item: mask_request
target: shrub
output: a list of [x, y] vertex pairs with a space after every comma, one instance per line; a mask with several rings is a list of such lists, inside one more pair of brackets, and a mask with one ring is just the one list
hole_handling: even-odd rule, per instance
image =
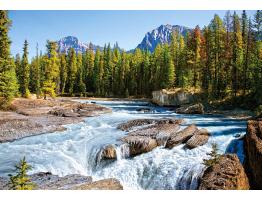
[[11, 189], [16, 190], [30, 190], [34, 189], [35, 185], [36, 184], [32, 183], [28, 175], [27, 176], [27, 171], [31, 169], [31, 166], [26, 163], [25, 157], [15, 166], [16, 168], [16, 170], [17, 174], [13, 176], [14, 175], [8, 175], [10, 176], [10, 180], [9, 184]]
[[215, 144], [212, 144], [212, 151], [209, 153], [207, 154], [211, 157], [208, 159], [203, 159], [203, 164], [208, 167], [210, 167], [218, 163], [221, 156], [222, 155], [218, 154], [218, 151], [217, 144], [213, 143]]

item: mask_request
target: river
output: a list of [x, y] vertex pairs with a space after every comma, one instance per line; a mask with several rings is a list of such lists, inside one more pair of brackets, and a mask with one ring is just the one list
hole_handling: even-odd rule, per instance
[[[204, 165], [202, 163], [203, 158], [208, 158], [207, 153], [211, 151], [211, 147], [212, 143], [217, 143], [220, 153], [230, 152], [237, 153], [241, 161], [244, 161], [243, 140], [237, 140], [245, 134], [246, 126], [246, 121], [228, 118], [218, 115], [180, 115], [175, 113], [172, 109], [155, 106], [146, 102], [138, 101], [96, 101], [96, 103], [112, 108], [112, 113], [99, 116], [86, 118], [84, 122], [76, 124], [67, 125], [66, 131], [29, 137], [20, 140], [0, 144], [0, 176], [6, 176], [14, 171], [14, 166], [21, 158], [25, 156], [27, 161], [33, 168], [29, 173], [44, 172], [51, 172], [60, 176], [64, 176], [70, 174], [78, 174], [92, 176], [94, 180], [106, 178], [118, 178], [125, 189], [196, 189], [198, 185], [198, 180], [203, 172]], [[205, 128], [213, 134], [209, 139], [208, 143], [204, 145], [191, 150], [187, 149], [180, 145], [170, 150], [163, 147], [157, 147], [153, 151], [131, 158], [124, 158], [121, 153], [118, 139], [127, 134], [116, 128], [118, 124], [134, 119], [143, 118], [166, 118], [164, 117], [181, 118], [186, 120], [183, 126], [195, 124], [200, 128]], [[100, 163], [96, 157], [101, 148], [108, 144], [115, 144], [117, 147], [117, 160], [110, 163]], [[151, 108], [150, 112], [145, 113], [136, 111], [138, 108]], [[90, 102], [90, 100], [78, 100], [82, 102]]]

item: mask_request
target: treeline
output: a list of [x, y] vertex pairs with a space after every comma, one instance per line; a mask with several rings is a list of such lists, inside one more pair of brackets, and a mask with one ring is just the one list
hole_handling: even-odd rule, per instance
[[136, 49], [132, 54], [106, 45], [102, 51], [98, 49], [94, 52], [90, 47], [83, 53], [76, 53], [74, 49], [70, 49], [67, 53], [57, 53], [57, 42], [47, 41], [47, 53], [38, 55], [38, 49], [36, 55], [29, 63], [28, 54], [28, 44], [25, 40], [22, 58], [18, 55], [13, 59], [10, 54], [10, 42], [7, 35], [10, 22], [5, 11], [1, 11], [0, 31], [0, 97], [8, 98], [18, 95], [27, 97], [32, 93], [42, 96], [71, 95], [69, 96], [92, 94], [96, 96], [114, 97], [143, 96], [150, 96], [152, 91], [167, 88], [191, 88], [200, 89], [208, 100], [219, 99], [230, 96], [253, 94], [256, 101], [262, 103], [262, 36], [261, 32], [262, 12], [257, 10], [253, 18], [249, 18], [244, 10], [239, 17], [234, 11], [233, 15], [228, 11], [223, 20], [216, 14], [209, 24], [202, 29], [198, 26], [184, 36], [174, 32], [170, 44], [159, 44], [153, 53]]

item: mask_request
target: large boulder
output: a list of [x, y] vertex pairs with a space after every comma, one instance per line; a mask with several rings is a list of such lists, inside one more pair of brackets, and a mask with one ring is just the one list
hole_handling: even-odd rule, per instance
[[99, 155], [100, 159], [116, 159], [117, 157], [115, 146], [111, 145], [109, 145], [105, 146], [100, 152]]
[[208, 139], [209, 139], [210, 133], [209, 134], [208, 130], [204, 129], [199, 129], [186, 143], [186, 147], [190, 149], [197, 148], [195, 147], [201, 146], [207, 143]]
[[186, 142], [198, 131], [198, 129], [195, 125], [191, 125], [178, 132], [172, 134], [167, 141], [165, 147], [170, 149], [174, 147], [175, 146], [179, 145]]
[[157, 147], [157, 142], [156, 140], [149, 137], [143, 136], [126, 136], [122, 138], [121, 139], [121, 140], [129, 145], [129, 152], [130, 156], [134, 156], [151, 151], [152, 150]]
[[250, 183], [252, 188], [255, 189], [262, 189], [262, 120], [252, 120], [248, 121], [247, 129], [247, 133], [245, 137], [246, 160], [246, 165], [248, 174], [250, 177]]
[[164, 89], [163, 90], [155, 91], [152, 92], [152, 102], [153, 102], [161, 106], [179, 106], [187, 104], [191, 104], [195, 102], [196, 98], [195, 95], [182, 89], [180, 89], [173, 91], [168, 91]]
[[221, 156], [218, 163], [214, 164], [214, 165], [209, 167], [205, 170], [203, 175], [200, 181], [199, 189], [202, 190], [248, 190], [249, 188], [249, 182], [246, 174], [244, 169], [237, 156], [238, 155], [232, 154], [226, 154], [228, 155]]
[[124, 123], [119, 124], [117, 128], [124, 131], [128, 131], [136, 129], [138, 127], [146, 125], [155, 124], [181, 124], [183, 121], [183, 119], [133, 119], [135, 120], [131, 120]]
[[184, 106], [181, 107], [176, 109], [176, 113], [181, 114], [204, 114], [204, 107], [201, 103], [197, 103], [199, 104], [196, 104]]
[[161, 133], [165, 133], [165, 134], [170, 136], [172, 134], [178, 131], [180, 127], [179, 124], [175, 124], [171, 123], [173, 124], [156, 124], [143, 128], [133, 131], [128, 133], [129, 136], [145, 136], [150, 137], [154, 139], [156, 139], [156, 136], [160, 134]]

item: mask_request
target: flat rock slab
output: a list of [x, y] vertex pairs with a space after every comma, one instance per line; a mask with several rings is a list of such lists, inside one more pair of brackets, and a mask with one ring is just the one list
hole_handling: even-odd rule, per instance
[[117, 128], [122, 130], [124, 131], [128, 131], [132, 130], [137, 127], [145, 125], [156, 124], [181, 124], [183, 120], [181, 119], [134, 119], [136, 120], [131, 120], [127, 122], [120, 124]]
[[195, 125], [191, 125], [182, 130], [178, 132], [171, 135], [169, 139], [168, 139], [165, 147], [170, 149], [174, 147], [175, 146], [179, 145], [186, 142], [198, 131], [198, 129]]
[[71, 189], [72, 190], [123, 190], [123, 186], [121, 184], [118, 180], [113, 178], [108, 178], [110, 179], [98, 180], [100, 181], [95, 181], [89, 184], [86, 184], [80, 185]]
[[63, 125], [74, 123], [78, 123], [84, 120], [84, 117], [96, 116], [105, 113], [111, 112], [110, 108], [92, 104], [80, 103], [75, 101], [59, 99], [48, 100], [38, 99], [34, 100], [30, 99], [18, 98], [12, 102], [12, 107], [16, 110], [12, 112], [6, 112], [0, 111], [0, 143], [17, 140], [25, 137], [47, 133], [51, 133], [57, 131], [62, 131], [66, 129]]
[[170, 124], [156, 124], [143, 128], [128, 133], [129, 136], [143, 136], [152, 137], [150, 138], [156, 139], [156, 136], [160, 134], [161, 133], [165, 133], [167, 135], [171, 135], [175, 133], [179, 130], [180, 126], [177, 124], [173, 124], [174, 123]]
[[210, 134], [206, 129], [199, 129], [186, 143], [186, 147], [190, 149], [197, 148], [195, 147], [201, 146], [207, 143], [209, 138]]

